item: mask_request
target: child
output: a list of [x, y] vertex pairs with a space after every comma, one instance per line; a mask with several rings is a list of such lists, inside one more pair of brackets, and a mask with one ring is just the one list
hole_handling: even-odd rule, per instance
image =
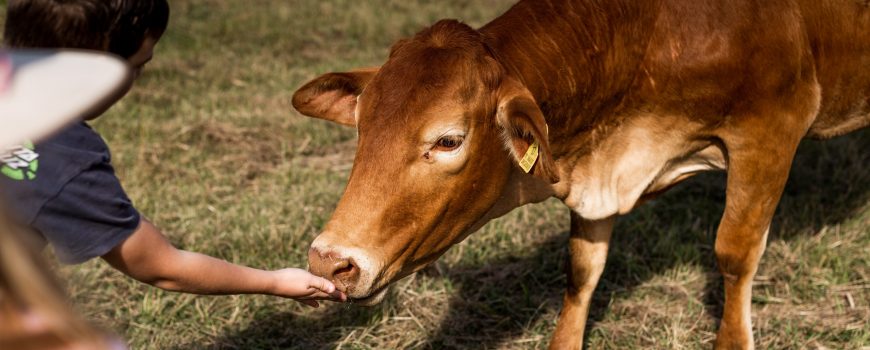
[[[291, 298], [315, 307], [318, 300], [344, 300], [345, 296], [329, 281], [296, 268], [268, 271], [244, 267], [211, 257], [176, 249], [155, 226], [140, 215], [126, 195], [111, 166], [109, 149], [98, 133], [82, 121], [35, 145], [26, 145], [0, 156], [0, 178], [8, 201], [18, 219], [27, 224], [52, 246], [61, 262], [71, 264], [80, 263], [99, 256], [116, 269], [138, 280], [166, 290], [202, 294], [266, 294]], [[167, 27], [169, 12], [167, 0], [9, 0], [5, 28], [6, 45], [16, 48], [72, 48], [105, 51], [118, 55], [127, 61], [136, 75], [152, 57], [154, 47]], [[85, 120], [99, 117], [97, 113]]]
[[[20, 144], [22, 140], [43, 136], [74, 120], [84, 111], [104, 105], [107, 96], [129, 79], [122, 63], [93, 53], [39, 52], [19, 53], [3, 49], [0, 53], [0, 140], [0, 151], [11, 145]], [[25, 239], [33, 236], [8, 220], [5, 204], [0, 197], [0, 349], [30, 350], [71, 349], [106, 350], [123, 350], [127, 347], [117, 338], [95, 328], [83, 320], [70, 308], [59, 287], [37, 250]], [[54, 104], [34, 104], [35, 97], [50, 95]], [[75, 69], [62, 72], [61, 67]]]

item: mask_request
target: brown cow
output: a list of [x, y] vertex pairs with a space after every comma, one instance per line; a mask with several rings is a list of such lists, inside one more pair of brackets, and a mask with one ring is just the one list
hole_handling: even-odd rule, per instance
[[[358, 149], [348, 185], [329, 223], [308, 252], [311, 271], [330, 279], [359, 303], [378, 303], [391, 282], [417, 271], [486, 223], [521, 205], [556, 196], [571, 209], [570, 262], [564, 304], [551, 348], [580, 348], [592, 293], [604, 267], [614, 220], [644, 200], [701, 171], [727, 170], [727, 204], [719, 228], [714, 249], [725, 281], [725, 306], [716, 346], [723, 349], [753, 348], [750, 314], [752, 280], [765, 247], [767, 232], [800, 140], [806, 136], [828, 138], [870, 125], [870, 7], [865, 0], [524, 0], [477, 31], [456, 21], [442, 21], [394, 45], [383, 67], [323, 75], [298, 89], [292, 103], [302, 114], [358, 127]], [[517, 164], [526, 157], [529, 174]]]

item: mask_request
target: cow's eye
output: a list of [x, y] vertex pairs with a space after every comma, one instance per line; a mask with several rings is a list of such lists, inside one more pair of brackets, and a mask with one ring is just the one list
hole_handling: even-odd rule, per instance
[[439, 139], [435, 145], [434, 149], [440, 151], [449, 151], [453, 150], [457, 148], [462, 144], [463, 138], [460, 136], [453, 135], [455, 136], [444, 136]]

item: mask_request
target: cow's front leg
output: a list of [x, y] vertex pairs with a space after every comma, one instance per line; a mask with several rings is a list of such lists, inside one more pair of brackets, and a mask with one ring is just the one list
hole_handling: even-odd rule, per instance
[[570, 257], [566, 268], [567, 272], [568, 284], [563, 300], [563, 307], [558, 322], [554, 337], [550, 345], [550, 349], [581, 349], [592, 295], [595, 289], [605, 265], [611, 235], [615, 217], [602, 220], [592, 221], [585, 220], [572, 211], [571, 216], [571, 230], [569, 242]]
[[789, 140], [746, 144], [734, 141], [729, 150], [729, 165], [726, 194], [726, 206], [718, 230], [715, 245], [715, 252], [725, 288], [725, 303], [720, 327], [715, 345], [715, 349], [754, 349], [751, 321], [751, 304], [752, 282], [765, 247], [769, 227], [786, 182], [793, 157], [799, 139], [793, 138]]

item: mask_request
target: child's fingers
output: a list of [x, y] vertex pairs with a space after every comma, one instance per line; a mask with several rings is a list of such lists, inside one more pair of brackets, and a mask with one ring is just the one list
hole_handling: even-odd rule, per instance
[[317, 276], [312, 276], [309, 282], [310, 287], [312, 287], [322, 291], [326, 293], [332, 293], [336, 291], [335, 285], [330, 281], [324, 278]]
[[331, 301], [346, 301], [346, 295], [337, 290], [332, 293], [326, 293], [321, 291], [313, 290], [310, 294], [300, 299], [328, 300]]
[[344, 293], [336, 289], [334, 292], [330, 293], [329, 294], [330, 298], [334, 299], [332, 300], [346, 301], [347, 299], [347, 295]]
[[302, 303], [315, 308], [319, 307], [319, 303], [315, 300], [311, 299], [297, 299], [298, 302]]

